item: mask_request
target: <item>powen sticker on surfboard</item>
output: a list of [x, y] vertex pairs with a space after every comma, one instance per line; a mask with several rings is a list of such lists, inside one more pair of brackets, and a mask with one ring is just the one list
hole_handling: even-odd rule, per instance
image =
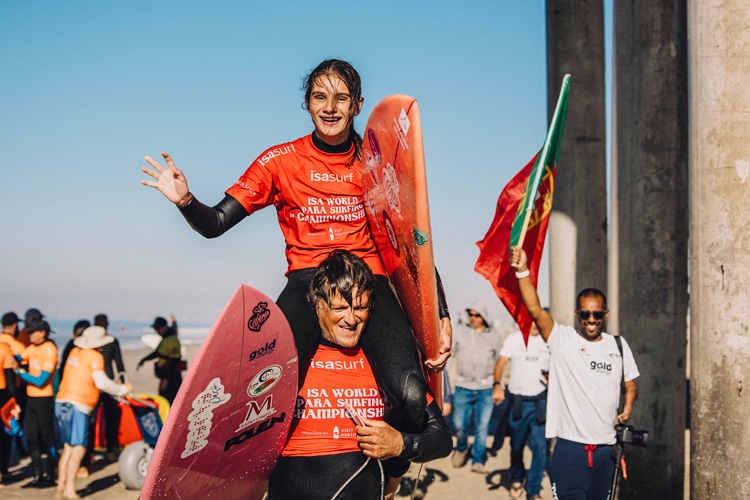
[[262, 499], [272, 470], [279, 458], [291, 424], [297, 392], [297, 357], [291, 330], [282, 312], [267, 296], [243, 284], [233, 296], [209, 332], [193, 362], [169, 414], [157, 444], [140, 498], [201, 499]]
[[[414, 98], [402, 95], [393, 95], [382, 100], [373, 110], [368, 120], [363, 141], [362, 177], [364, 186], [365, 207], [371, 232], [388, 275], [414, 331], [425, 359], [435, 359], [439, 354], [439, 318], [430, 221], [421, 127], [417, 102]], [[427, 371], [426, 375], [436, 400], [442, 405], [442, 377], [439, 372]]]

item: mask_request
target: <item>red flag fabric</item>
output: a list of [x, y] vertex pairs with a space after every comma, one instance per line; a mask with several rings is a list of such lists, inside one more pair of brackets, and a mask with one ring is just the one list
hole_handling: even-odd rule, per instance
[[[511, 237], [512, 226], [522, 200], [525, 189], [536, 160], [536, 155], [506, 186], [499, 197], [495, 217], [484, 239], [476, 244], [481, 250], [474, 270], [489, 280], [498, 296], [513, 317], [523, 333], [524, 340], [527, 344], [532, 320], [520, 297], [520, 292], [514, 268], [509, 265], [510, 251], [509, 244]], [[535, 199], [534, 208], [523, 245], [528, 257], [528, 264], [531, 280], [536, 288], [538, 280], [538, 272], [547, 231], [549, 216], [551, 210], [554, 185], [555, 166], [545, 165], [541, 182]]]

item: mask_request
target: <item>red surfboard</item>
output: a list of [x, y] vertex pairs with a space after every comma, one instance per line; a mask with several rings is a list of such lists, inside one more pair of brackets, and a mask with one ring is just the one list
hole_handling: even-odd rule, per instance
[[[420, 117], [416, 99], [403, 95], [392, 95], [382, 100], [373, 110], [368, 120], [363, 140], [362, 173], [365, 195], [365, 206], [371, 232], [390, 280], [414, 331], [425, 359], [435, 359], [439, 354], [439, 317], [425, 166]], [[442, 407], [442, 373], [426, 369], [426, 377], [435, 398]]]
[[270, 475], [281, 454], [292, 420], [297, 392], [297, 355], [291, 330], [281, 310], [264, 294], [243, 284], [228, 303], [211, 329], [192, 364], [170, 411], [157, 443], [140, 498], [238, 499], [262, 500]]

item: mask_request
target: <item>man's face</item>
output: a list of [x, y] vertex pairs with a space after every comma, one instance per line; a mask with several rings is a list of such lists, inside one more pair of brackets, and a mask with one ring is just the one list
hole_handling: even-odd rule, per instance
[[477, 330], [483, 330], [485, 327], [484, 321], [481, 315], [476, 311], [469, 309], [467, 311], [470, 325]]
[[539, 331], [538, 328], [535, 323], [532, 322], [529, 334], [531, 335], [529, 336], [537, 336], [539, 335]]
[[358, 295], [357, 288], [354, 288], [352, 295], [353, 304], [349, 304], [338, 292], [332, 298], [330, 308], [324, 300], [319, 301], [317, 307], [317, 313], [323, 337], [332, 342], [343, 347], [353, 347], [357, 345], [369, 317], [369, 291]]
[[[584, 297], [580, 299], [579, 309], [576, 312], [580, 327], [579, 332], [586, 340], [592, 341], [596, 341], [600, 339], [603, 330], [603, 326], [608, 314], [608, 309], [604, 309], [603, 297]], [[599, 319], [595, 319], [595, 314], [602, 317]], [[582, 317], [589, 316], [585, 319]]]

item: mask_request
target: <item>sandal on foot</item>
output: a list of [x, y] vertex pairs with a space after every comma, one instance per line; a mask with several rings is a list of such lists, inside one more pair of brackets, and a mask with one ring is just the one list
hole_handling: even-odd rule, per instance
[[509, 490], [511, 498], [519, 498], [523, 495], [523, 491], [524, 492], [522, 483], [514, 483]]

